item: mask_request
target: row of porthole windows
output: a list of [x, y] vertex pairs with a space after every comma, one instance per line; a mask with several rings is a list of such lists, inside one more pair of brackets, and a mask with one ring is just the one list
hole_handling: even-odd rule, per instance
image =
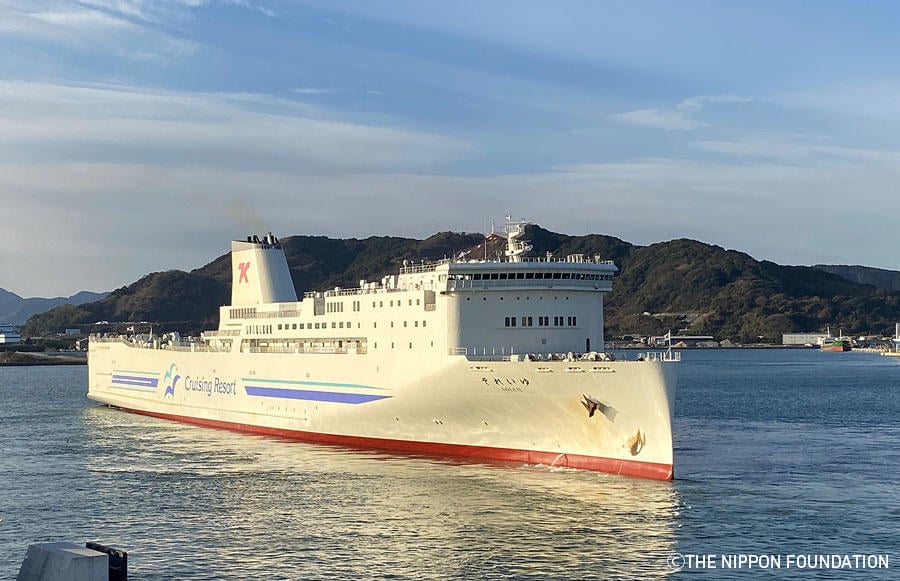
[[[402, 300], [391, 300], [387, 301], [389, 307], [398, 307], [402, 306]], [[381, 308], [385, 306], [385, 301], [381, 300], [382, 301], [372, 301], [372, 308]], [[421, 299], [415, 299], [415, 305], [420, 307], [421, 303]], [[408, 306], [413, 306], [413, 299], [408, 299]]]
[[[421, 322], [421, 327], [427, 327], [427, 321], [423, 320]], [[413, 321], [415, 327], [419, 327], [420, 321], [416, 320], [417, 321]], [[391, 320], [390, 324], [390, 328], [395, 328], [395, 322]], [[409, 326], [407, 321], [403, 321], [403, 327], [406, 328]], [[377, 322], [373, 323], [373, 328], [377, 328]]]
[[[325, 329], [329, 328], [329, 324], [325, 322], [320, 323], [296, 323], [290, 324], [286, 323], [277, 325], [277, 330], [318, 329]], [[348, 321], [346, 324], [343, 322], [331, 322], [330, 327], [331, 329], [340, 328], [352, 328], [352, 323]], [[357, 328], [361, 327], [361, 323], [357, 323]], [[268, 332], [271, 332], [271, 325], [270, 328]]]
[[[391, 341], [390, 346], [391, 350], [392, 349], [396, 348], [396, 343]], [[409, 341], [408, 346], [409, 349], [413, 349], [413, 343]], [[377, 349], [378, 348], [378, 344], [377, 342], [373, 342], [373, 348]], [[434, 341], [430, 341], [430, 347], [434, 347]]]
[[[277, 330], [328, 329], [328, 323], [323, 322], [321, 323], [309, 323], [277, 324]], [[247, 327], [247, 333], [272, 333], [272, 325], [254, 325]], [[331, 329], [340, 328], [352, 328], [352, 322], [331, 322]], [[427, 321], [423, 321], [416, 320], [412, 322], [414, 327], [421, 327], [427, 327]], [[409, 327], [409, 321], [403, 321], [403, 328]], [[394, 321], [390, 321], [390, 327], [395, 328]], [[374, 322], [372, 327], [377, 329], [377, 322]], [[357, 323], [357, 328], [361, 327], [361, 323]]]
[[[270, 334], [272, 331], [272, 325], [247, 325], [246, 328], [246, 334]], [[279, 329], [281, 326], [279, 324]]]
[[[507, 316], [504, 320], [504, 327], [516, 327], [519, 320], [521, 327], [530, 327], [534, 326], [534, 321], [535, 317], [529, 316], [522, 316], [517, 318], [516, 316]], [[577, 316], [553, 316], [553, 326], [558, 327], [568, 326], [573, 327], [577, 326]], [[550, 326], [550, 316], [538, 316], [537, 319], [538, 326], [545, 327]]]
[[[488, 296], [483, 296], [482, 298], [483, 302], [488, 300]], [[501, 295], [498, 300], [503, 301], [505, 297]], [[539, 296], [538, 299], [543, 301], [544, 297], [543, 296]], [[516, 300], [521, 300], [521, 296], [516, 296]], [[554, 296], [553, 299], [558, 301], [558, 296]], [[467, 297], [466, 300], [471, 302], [471, 297]], [[570, 298], [566, 295], [565, 299], [567, 302]], [[530, 300], [531, 297], [525, 296], [526, 300]]]
[[552, 272], [519, 272], [517, 273], [476, 273], [472, 275], [472, 280], [526, 280], [537, 279], [541, 280], [545, 279], [578, 280], [612, 280], [612, 275], [588, 273]]

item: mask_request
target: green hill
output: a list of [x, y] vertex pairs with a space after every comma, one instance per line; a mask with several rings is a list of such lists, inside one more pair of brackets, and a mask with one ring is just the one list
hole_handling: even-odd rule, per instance
[[[660, 334], [669, 329], [744, 342], [780, 342], [781, 333], [818, 330], [830, 326], [855, 334], [890, 334], [900, 317], [900, 292], [852, 281], [819, 268], [778, 265], [767, 261], [756, 261], [747, 254], [683, 238], [643, 247], [604, 235], [568, 236], [530, 225], [526, 237], [532, 243], [534, 255], [580, 253], [612, 260], [620, 267], [613, 291], [606, 299], [606, 327], [609, 338], [630, 333]], [[217, 325], [218, 307], [230, 298], [230, 259], [227, 254], [190, 273], [172, 271], [150, 274], [96, 302], [75, 307], [64, 306], [30, 318], [25, 333], [32, 335], [97, 321], [148, 321], [184, 332], [194, 332]], [[470, 257], [502, 255], [504, 242], [501, 238], [484, 244], [483, 235], [443, 232], [424, 240], [395, 237], [373, 237], [361, 240], [298, 236], [281, 239], [299, 297], [307, 290], [357, 285], [360, 279], [375, 280], [398, 269], [404, 260], [439, 259], [470, 250]]]
[[836, 274], [848, 280], [862, 284], [866, 284], [892, 291], [900, 291], [900, 272], [877, 268], [854, 265], [814, 265], [813, 268]]

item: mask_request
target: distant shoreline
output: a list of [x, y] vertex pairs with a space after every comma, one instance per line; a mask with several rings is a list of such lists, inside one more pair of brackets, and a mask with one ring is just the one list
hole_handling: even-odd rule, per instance
[[87, 354], [52, 354], [8, 351], [0, 354], [0, 367], [27, 366], [73, 365], [87, 365]]

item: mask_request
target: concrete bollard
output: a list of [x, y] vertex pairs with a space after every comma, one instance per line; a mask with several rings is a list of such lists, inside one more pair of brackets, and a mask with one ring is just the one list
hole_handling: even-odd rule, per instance
[[54, 542], [33, 544], [28, 547], [25, 559], [17, 576], [17, 581], [109, 581], [109, 558], [107, 554], [87, 548], [83, 546], [68, 542]]

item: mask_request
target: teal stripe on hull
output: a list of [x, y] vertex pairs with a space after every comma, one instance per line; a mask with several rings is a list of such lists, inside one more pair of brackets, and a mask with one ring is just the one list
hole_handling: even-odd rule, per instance
[[248, 383], [269, 383], [274, 384], [297, 385], [354, 389], [382, 390], [386, 389], [380, 387], [358, 384], [329, 382], [309, 381], [270, 379], [266, 379], [251, 377], [243, 377], [241, 382]]

